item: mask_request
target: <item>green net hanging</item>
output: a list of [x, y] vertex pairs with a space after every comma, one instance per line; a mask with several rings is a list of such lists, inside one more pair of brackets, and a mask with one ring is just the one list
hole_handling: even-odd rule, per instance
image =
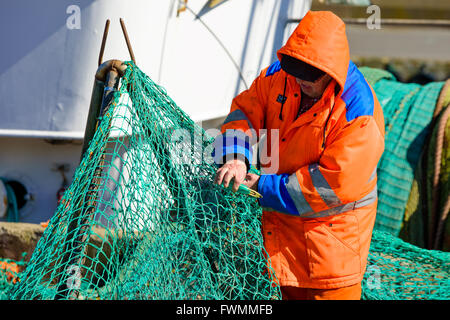
[[445, 82], [433, 82], [423, 85], [412, 83], [403, 83], [396, 81], [394, 76], [388, 71], [366, 67], [358, 68], [373, 88], [383, 110], [385, 123], [385, 150], [378, 164], [377, 176], [378, 180], [378, 201], [377, 216], [374, 229], [390, 233], [395, 236], [399, 236], [404, 218], [405, 209], [410, 194], [415, 172], [430, 129], [430, 125], [439, 95]]
[[262, 212], [254, 198], [234, 193], [213, 183], [216, 168], [210, 157], [213, 140], [180, 109], [163, 90], [133, 64], [129, 64], [112, 104], [102, 118], [94, 137], [74, 176], [73, 180], [38, 244], [28, 265], [12, 295], [11, 299], [63, 299], [68, 298], [91, 299], [272, 299], [281, 296], [263, 248], [260, 219]]
[[[72, 182], [33, 253], [24, 271], [18, 275], [16, 283], [7, 285], [2, 297], [9, 299], [281, 299], [281, 293], [263, 245], [261, 230], [261, 209], [256, 199], [213, 184], [216, 168], [210, 157], [212, 139], [179, 108], [164, 91], [131, 62], [127, 62], [127, 69], [110, 107], [100, 120], [98, 128], [75, 174]], [[449, 253], [419, 249], [385, 233], [374, 231], [363, 287], [363, 299], [450, 299], [449, 268]]]

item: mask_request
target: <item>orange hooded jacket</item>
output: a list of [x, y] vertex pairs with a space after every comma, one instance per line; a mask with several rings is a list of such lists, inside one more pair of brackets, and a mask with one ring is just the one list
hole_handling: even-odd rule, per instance
[[[258, 188], [263, 197], [259, 202], [263, 208], [262, 228], [265, 246], [280, 285], [324, 289], [340, 288], [361, 282], [364, 274], [377, 207], [377, 186], [376, 167], [384, 149], [384, 121], [382, 110], [373, 90], [349, 58], [349, 50], [343, 21], [331, 12], [309, 11], [304, 17], [285, 45], [276, 53], [281, 61], [281, 54], [289, 55], [322, 70], [332, 77], [320, 100], [306, 112], [295, 119], [301, 101], [301, 90], [294, 77], [283, 71], [278, 61], [262, 71], [249, 88], [233, 99], [230, 113], [222, 126], [222, 135], [216, 140], [215, 155], [216, 163], [220, 163], [227, 154], [241, 155], [248, 163], [252, 162], [252, 152], [250, 140], [259, 136], [260, 129], [267, 129], [266, 153], [272, 161], [263, 166]], [[269, 133], [271, 129], [278, 130], [278, 136]]]

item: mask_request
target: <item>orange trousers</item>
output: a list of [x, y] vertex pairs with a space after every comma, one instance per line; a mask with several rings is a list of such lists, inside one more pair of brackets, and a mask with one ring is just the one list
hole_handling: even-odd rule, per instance
[[361, 283], [346, 287], [334, 289], [322, 289], [302, 288], [290, 286], [280, 286], [283, 300], [360, 300], [361, 296]]

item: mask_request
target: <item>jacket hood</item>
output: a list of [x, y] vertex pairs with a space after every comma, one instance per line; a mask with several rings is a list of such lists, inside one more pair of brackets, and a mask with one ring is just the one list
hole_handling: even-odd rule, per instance
[[288, 55], [312, 65], [330, 75], [339, 85], [338, 96], [342, 93], [345, 83], [350, 59], [348, 43], [345, 31], [345, 24], [340, 18], [330, 11], [308, 11], [289, 38], [287, 42], [281, 49], [277, 51], [277, 56], [280, 61], [283, 54]]

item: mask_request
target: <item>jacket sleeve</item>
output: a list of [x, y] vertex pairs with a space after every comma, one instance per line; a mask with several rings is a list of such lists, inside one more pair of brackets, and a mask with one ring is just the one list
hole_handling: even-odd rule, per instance
[[376, 186], [376, 172], [377, 164], [384, 149], [384, 128], [380, 129], [373, 116], [360, 116], [347, 123], [328, 141], [324, 151], [318, 162], [301, 167], [293, 174], [283, 174], [279, 175], [273, 174], [261, 176], [258, 186], [258, 190], [263, 196], [259, 203], [264, 207], [271, 208], [277, 211], [302, 217], [322, 217], [340, 213], [356, 207], [367, 205], [376, 200], [377, 193]]
[[212, 155], [215, 162], [219, 167], [231, 158], [239, 158], [245, 161], [248, 169], [252, 161], [252, 146], [256, 141], [259, 129], [263, 127], [264, 117], [268, 92], [268, 82], [265, 78], [265, 71], [263, 70], [259, 76], [255, 79], [249, 89], [244, 91], [233, 99], [230, 111], [221, 128], [221, 134], [216, 137]]

